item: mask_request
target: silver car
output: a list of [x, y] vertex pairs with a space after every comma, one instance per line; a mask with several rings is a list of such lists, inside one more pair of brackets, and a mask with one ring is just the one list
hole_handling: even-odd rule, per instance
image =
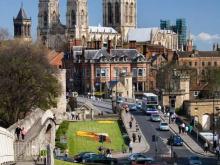
[[169, 131], [169, 126], [167, 122], [161, 122], [159, 126], [159, 129], [162, 131]]
[[151, 114], [151, 121], [158, 122], [160, 122], [161, 121], [160, 116], [159, 114]]

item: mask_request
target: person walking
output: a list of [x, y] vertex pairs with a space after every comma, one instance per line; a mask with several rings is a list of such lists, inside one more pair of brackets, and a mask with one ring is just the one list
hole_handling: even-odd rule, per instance
[[132, 121], [129, 121], [129, 127], [131, 130], [132, 126]]
[[15, 130], [15, 134], [17, 135], [17, 139], [19, 142], [20, 139], [21, 129], [19, 125], [18, 125]]
[[26, 131], [24, 127], [22, 127], [21, 131], [21, 135], [23, 142], [25, 137]]
[[182, 128], [182, 132], [185, 133], [185, 123], [182, 123], [181, 128]]
[[72, 110], [71, 115], [73, 121], [75, 118], [75, 114]]
[[139, 127], [137, 122], [136, 124], [136, 132], [140, 131], [139, 130]]
[[185, 133], [187, 134], [189, 130], [189, 127], [187, 125], [185, 128]]
[[136, 134], [134, 132], [132, 135], [133, 142], [137, 141], [136, 140]]
[[182, 129], [181, 124], [178, 125], [179, 133], [180, 135], [182, 131]]
[[134, 142], [130, 141], [129, 146], [129, 153], [132, 153], [133, 147], [133, 143]]
[[189, 125], [189, 133], [191, 134], [193, 129], [192, 125]]
[[204, 150], [206, 154], [208, 151], [208, 145], [207, 140], [204, 145]]
[[142, 135], [138, 134], [138, 142], [141, 143], [141, 136]]
[[220, 157], [220, 146], [218, 145], [215, 150], [216, 150], [216, 154], [218, 161]]

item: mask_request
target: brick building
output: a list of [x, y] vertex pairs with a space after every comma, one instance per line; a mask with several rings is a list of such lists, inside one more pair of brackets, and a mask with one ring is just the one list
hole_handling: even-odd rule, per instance
[[65, 68], [67, 69], [67, 89], [70, 90], [77, 91], [80, 93], [94, 93], [98, 95], [103, 95], [107, 92], [106, 89], [112, 81], [119, 81], [120, 77], [119, 76], [121, 72], [128, 75], [131, 74], [132, 78], [133, 87], [135, 96], [140, 96], [144, 92], [149, 91], [150, 88], [149, 83], [149, 77], [150, 63], [145, 56], [141, 54], [135, 49], [108, 49], [104, 48], [100, 49], [85, 49], [81, 47], [73, 47], [72, 53], [64, 55], [63, 63]]

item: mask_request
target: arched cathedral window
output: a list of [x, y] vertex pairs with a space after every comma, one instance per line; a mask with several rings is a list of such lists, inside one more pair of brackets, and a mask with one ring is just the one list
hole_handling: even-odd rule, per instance
[[76, 15], [74, 10], [72, 10], [71, 15], [71, 24], [73, 27], [76, 23]]
[[84, 25], [84, 20], [85, 22], [84, 17], [85, 14], [83, 9], [81, 12], [81, 25]]
[[112, 14], [112, 5], [109, 1], [108, 6], [108, 21], [111, 25], [113, 23]]
[[130, 8], [130, 23], [134, 22], [133, 21], [133, 17], [134, 9], [134, 5], [135, 4], [131, 3]]
[[48, 25], [48, 15], [46, 11], [45, 10], [43, 17], [43, 23], [44, 27], [47, 27]]
[[52, 17], [52, 21], [55, 22], [57, 21], [57, 16], [55, 11], [54, 10]]
[[126, 2], [125, 9], [125, 18], [126, 16], [125, 20], [126, 18], [126, 23], [128, 23], [128, 22], [129, 17], [128, 19], [129, 15], [128, 7], [129, 9], [128, 2]]
[[118, 23], [120, 22], [120, 9], [119, 4], [117, 1], [115, 4], [115, 22]]

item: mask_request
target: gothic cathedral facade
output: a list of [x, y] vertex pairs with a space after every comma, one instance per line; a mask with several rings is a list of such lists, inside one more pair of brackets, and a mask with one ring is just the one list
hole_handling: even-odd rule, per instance
[[[40, 41], [48, 47], [55, 49], [59, 47], [63, 43], [68, 42], [72, 40], [80, 40], [80, 44], [86, 46], [91, 39], [90, 37], [94, 35], [94, 27], [90, 27], [88, 24], [88, 0], [67, 0], [66, 25], [63, 25], [60, 21], [59, 0], [39, 0], [38, 26], [38, 41]], [[122, 41], [126, 41], [127, 37], [128, 30], [132, 28], [136, 28], [136, 0], [103, 0], [103, 25], [106, 27], [96, 27], [97, 31], [96, 34], [99, 34], [100, 38], [106, 38], [106, 40], [113, 36], [112, 38], [116, 38]], [[118, 33], [114, 33], [114, 28]], [[97, 38], [97, 37], [92, 37], [92, 38]]]
[[137, 4], [136, 0], [103, 0], [103, 26], [112, 27], [118, 31], [121, 35], [122, 39], [122, 41], [127, 41], [127, 36], [129, 29], [133, 29], [136, 28], [137, 24], [137, 7], [136, 9]]

